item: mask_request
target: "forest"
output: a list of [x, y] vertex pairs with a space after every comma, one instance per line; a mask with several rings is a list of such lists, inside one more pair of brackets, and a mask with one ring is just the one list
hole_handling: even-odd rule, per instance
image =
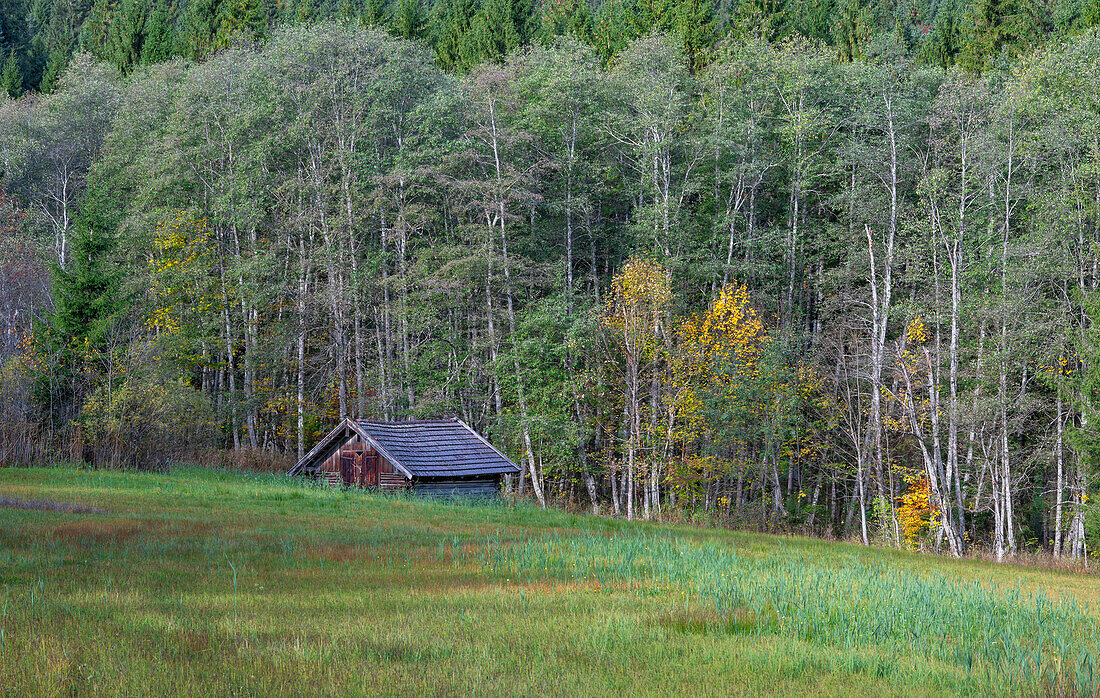
[[499, 444], [524, 468], [511, 493], [540, 503], [620, 516], [804, 533], [949, 554], [1087, 556], [1100, 533], [1100, 512], [1092, 504], [1100, 449], [1100, 130], [1100, 7], [981, 1], [973, 6], [839, 3], [544, 3], [465, 0], [264, 4], [262, 0], [35, 2], [8, 2], [0, 12], [4, 55], [0, 106], [0, 463], [83, 462], [98, 466], [158, 469], [198, 461], [277, 469], [293, 464], [339, 418], [407, 419], [458, 416]]

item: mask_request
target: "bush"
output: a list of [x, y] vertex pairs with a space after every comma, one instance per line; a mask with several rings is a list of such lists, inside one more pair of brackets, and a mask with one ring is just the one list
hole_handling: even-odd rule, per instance
[[165, 469], [171, 462], [193, 458], [212, 443], [216, 435], [215, 414], [206, 396], [191, 387], [188, 381], [160, 364], [147, 348], [136, 356], [131, 355], [128, 370], [119, 382], [105, 381], [86, 399], [77, 425], [83, 440], [81, 455], [98, 465], [147, 469]]

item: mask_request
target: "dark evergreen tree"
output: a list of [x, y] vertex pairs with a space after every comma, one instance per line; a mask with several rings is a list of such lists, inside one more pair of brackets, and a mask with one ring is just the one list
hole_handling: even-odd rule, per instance
[[444, 69], [462, 69], [468, 67], [464, 55], [464, 42], [468, 41], [467, 37], [478, 8], [476, 0], [441, 0], [435, 5], [430, 24], [430, 32], [439, 63]]
[[149, 0], [121, 0], [112, 14], [108, 27], [108, 42], [106, 58], [125, 75], [141, 62], [145, 37], [145, 30], [150, 10]]
[[0, 74], [0, 94], [5, 94], [11, 97], [17, 97], [21, 94], [22, 88], [22, 78], [18, 60], [16, 56], [14, 48], [9, 51], [7, 58], [4, 63], [3, 70]]
[[[1045, 8], [1034, 0], [982, 0], [966, 15], [964, 26], [969, 27], [959, 55], [959, 64], [969, 70], [979, 73], [1005, 50], [1009, 58], [1029, 52], [1042, 42], [1048, 22]], [[1085, 19], [1087, 24], [1088, 12], [1086, 8]]]
[[1059, 35], [1068, 35], [1077, 29], [1081, 22], [1082, 12], [1082, 0], [1055, 0], [1052, 7], [1051, 17], [1054, 28]]
[[35, 0], [29, 12], [30, 21], [33, 37], [30, 43], [31, 64], [36, 66], [33, 74], [24, 73], [25, 84], [29, 87], [37, 85], [41, 92], [50, 92], [55, 88], [60, 77], [68, 65], [74, 50], [77, 46], [80, 30], [92, 6], [92, 0]]
[[[387, 12], [386, 0], [364, 0], [361, 11], [357, 13], [360, 20], [365, 26], [380, 26], [386, 24]], [[353, 19], [356, 13], [350, 13], [348, 19]]]
[[460, 49], [465, 67], [469, 68], [486, 61], [499, 62], [512, 51], [525, 43], [530, 33], [532, 12], [530, 4], [525, 0], [486, 0], [482, 9], [471, 22], [470, 31], [465, 35]]
[[427, 24], [427, 18], [421, 0], [398, 0], [390, 21], [391, 32], [396, 36], [408, 39], [419, 39], [424, 37]]
[[[803, 36], [825, 42], [829, 42], [832, 35], [835, 13], [839, 5], [843, 4], [843, 0], [791, 0], [786, 6], [784, 14], [784, 22], [789, 25], [790, 30]], [[856, 7], [860, 9], [865, 3], [855, 2]]]
[[318, 14], [313, 0], [297, 0], [297, 2], [289, 3], [288, 6], [291, 10], [289, 15], [292, 22], [303, 24], [307, 24], [315, 20]]
[[171, 58], [173, 54], [173, 41], [170, 12], [166, 0], [154, 0], [146, 21], [144, 32], [144, 41], [140, 58], [140, 62], [147, 65], [165, 61]]
[[221, 0], [192, 0], [188, 4], [184, 20], [183, 39], [183, 53], [192, 59], [197, 60], [204, 57], [213, 51], [217, 47], [219, 13]]
[[932, 30], [923, 47], [924, 60], [933, 65], [946, 68], [954, 64], [962, 42], [960, 25], [961, 21], [956, 6], [951, 2], [946, 2], [940, 6], [935, 16]]
[[869, 33], [866, 20], [863, 3], [858, 0], [841, 0], [837, 6], [835, 18], [832, 29], [832, 39], [841, 60], [846, 61], [857, 60], [862, 54], [862, 45]]
[[42, 93], [50, 93], [55, 89], [71, 58], [71, 51], [60, 47], [49, 53], [46, 62], [45, 70], [43, 74], [39, 89]]
[[110, 44], [109, 30], [114, 12], [114, 3], [110, 0], [95, 0], [93, 7], [82, 25], [79, 36], [79, 45], [81, 50], [91, 54], [102, 60], [108, 60], [109, 42]]
[[215, 38], [215, 49], [226, 47], [236, 38], [242, 38], [247, 41], [253, 41], [262, 40], [266, 35], [267, 23], [264, 17], [258, 0], [220, 0], [217, 11], [217, 28]]
[[1090, 28], [1100, 25], [1100, 0], [1081, 0], [1078, 5], [1079, 9], [1079, 18], [1077, 24], [1084, 28]]
[[688, 58], [689, 66], [695, 73], [707, 64], [709, 54], [716, 41], [715, 29], [716, 25], [712, 3], [708, 0], [682, 0], [675, 10], [675, 31]]
[[83, 398], [93, 387], [104, 366], [109, 331], [123, 313], [126, 305], [121, 290], [123, 271], [114, 255], [116, 248], [115, 219], [116, 203], [109, 200], [102, 186], [92, 186], [75, 223], [67, 265], [53, 264], [51, 268], [55, 303], [53, 312], [34, 329], [39, 352], [47, 361], [37, 381], [39, 399], [56, 423], [64, 424], [78, 416]]

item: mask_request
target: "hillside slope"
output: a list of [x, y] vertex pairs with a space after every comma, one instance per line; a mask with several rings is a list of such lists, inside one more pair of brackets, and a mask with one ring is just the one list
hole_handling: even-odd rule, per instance
[[161, 475], [53, 469], [0, 469], [0, 501], [80, 503], [103, 513], [80, 513], [0, 506], [0, 686], [4, 694], [469, 694], [838, 694], [851, 691], [907, 695], [1095, 691], [1100, 682], [1094, 633], [1100, 580], [1093, 576], [944, 559], [816, 541], [621, 522], [518, 507], [450, 505], [312, 488], [288, 480], [187, 469]]

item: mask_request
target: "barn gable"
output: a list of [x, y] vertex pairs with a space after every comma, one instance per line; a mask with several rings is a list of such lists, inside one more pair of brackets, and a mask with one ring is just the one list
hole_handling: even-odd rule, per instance
[[502, 475], [519, 473], [519, 467], [462, 421], [458, 419], [399, 422], [354, 421], [347, 419], [323, 438], [310, 452], [289, 471], [288, 475], [305, 475], [337, 485], [379, 487], [386, 489], [406, 488], [427, 495], [496, 496]]

